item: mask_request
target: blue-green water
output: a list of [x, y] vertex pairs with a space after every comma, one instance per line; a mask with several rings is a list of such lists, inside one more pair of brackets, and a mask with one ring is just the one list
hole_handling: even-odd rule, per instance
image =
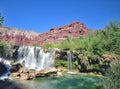
[[42, 78], [38, 78], [34, 80], [30, 81], [29, 82], [30, 87], [31, 85], [31, 89], [100, 89], [100, 85], [99, 84], [101, 80], [100, 78], [94, 76], [86, 75], [80, 75], [82, 74], [78, 75], [66, 74], [62, 77], [56, 77]]

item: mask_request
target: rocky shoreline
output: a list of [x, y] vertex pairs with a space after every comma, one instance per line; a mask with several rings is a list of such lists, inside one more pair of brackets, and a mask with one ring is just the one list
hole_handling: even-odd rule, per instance
[[[12, 72], [11, 76], [17, 79], [24, 80], [30, 80], [35, 78], [36, 77], [42, 77], [55, 76], [61, 76], [62, 75], [63, 74], [59, 72], [61, 71], [59, 71], [55, 68], [46, 68], [39, 71], [36, 71], [32, 69], [29, 70], [25, 68], [21, 67], [20, 68], [20, 64], [15, 64], [17, 65], [13, 65], [12, 69], [11, 67], [11, 72]], [[17, 68], [19, 69], [15, 69], [16, 68]], [[15, 68], [15, 66], [16, 66], [16, 67]], [[19, 68], [18, 67], [19, 65]], [[60, 74], [61, 74], [61, 75], [60, 75]]]

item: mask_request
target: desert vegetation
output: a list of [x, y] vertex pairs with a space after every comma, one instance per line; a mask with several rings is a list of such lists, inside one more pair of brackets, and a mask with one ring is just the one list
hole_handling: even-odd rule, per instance
[[[73, 56], [73, 68], [77, 68], [80, 72], [93, 72], [98, 74], [103, 74], [106, 78], [103, 79], [102, 88], [105, 89], [119, 89], [120, 87], [119, 81], [120, 79], [119, 75], [120, 69], [120, 61], [119, 63], [120, 57], [120, 22], [114, 21], [110, 21], [110, 23], [109, 24], [105, 26], [105, 28], [100, 30], [88, 32], [90, 33], [86, 36], [81, 36], [77, 39], [72, 38], [74, 37], [68, 36], [67, 40], [63, 41], [61, 41], [53, 45], [48, 43], [44, 45], [44, 47], [49, 48], [58, 48], [67, 50], [71, 51], [71, 52]], [[67, 65], [67, 61], [61, 58], [58, 60], [56, 60], [56, 65], [57, 67], [61, 66], [64, 67], [68, 67]]]
[[4, 41], [0, 41], [0, 57], [6, 58], [9, 54], [10, 52], [10, 45], [6, 42]]
[[106, 78], [104, 79], [103, 80], [103, 89], [120, 89], [120, 75], [119, 77], [120, 71], [120, 62], [119, 61], [115, 61], [117, 62], [113, 62], [111, 65], [111, 68], [107, 70], [106, 75], [105, 73]]
[[51, 44], [47, 43], [44, 45], [44, 47], [49, 48], [53, 48], [51, 47], [58, 48], [72, 50], [80, 50], [86, 54], [88, 56], [97, 55], [101, 56], [103, 54], [108, 53], [112, 53], [120, 55], [120, 50], [119, 52], [120, 48], [119, 46], [120, 44], [120, 22], [114, 21], [109, 21], [111, 22], [107, 25], [106, 25], [104, 29], [94, 31], [90, 31], [88, 35], [86, 36], [81, 36], [77, 39], [72, 38], [74, 37], [68, 36], [67, 40], [63, 41], [60, 41], [55, 44]]
[[[109, 24], [105, 26], [105, 28], [100, 30], [94, 31], [90, 31], [88, 35], [86, 36], [80, 36], [80, 37], [76, 39], [70, 36], [68, 36], [67, 40], [63, 41], [60, 41], [55, 44], [51, 44], [47, 43], [43, 46], [46, 48], [59, 48], [64, 50], [70, 50], [72, 52], [73, 58], [73, 67], [77, 68], [80, 70], [78, 71], [89, 72], [93, 72], [105, 74], [103, 73], [110, 67], [110, 63], [116, 59], [120, 59], [119, 55], [120, 55], [120, 22], [114, 21], [110, 21], [110, 23]], [[64, 62], [67, 60], [62, 60], [62, 58], [60, 58], [61, 62], [55, 62], [59, 64], [56, 65], [60, 65], [61, 63], [61, 66], [67, 67], [67, 63]], [[106, 58], [106, 56], [109, 56], [109, 58]], [[110, 60], [107, 60], [108, 59]]]

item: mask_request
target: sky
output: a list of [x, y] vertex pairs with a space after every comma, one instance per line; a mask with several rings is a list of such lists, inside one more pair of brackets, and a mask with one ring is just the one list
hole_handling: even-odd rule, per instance
[[26, 30], [35, 30], [33, 31], [40, 33], [47, 32], [51, 29], [49, 28], [55, 28], [63, 26], [67, 24], [69, 24], [75, 21], [81, 22], [86, 24], [86, 26], [90, 29], [100, 29], [104, 28], [106, 24], [108, 24], [110, 20], [116, 21], [120, 21], [120, 0], [0, 0], [0, 11], [5, 18], [4, 23], [3, 21], [3, 26], [15, 28], [18, 28]]

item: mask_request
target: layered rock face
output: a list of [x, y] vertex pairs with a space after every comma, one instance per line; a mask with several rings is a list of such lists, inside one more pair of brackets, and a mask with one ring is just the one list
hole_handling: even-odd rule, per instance
[[66, 40], [68, 36], [71, 36], [77, 38], [81, 36], [79, 35], [87, 35], [89, 30], [88, 30], [84, 24], [82, 23], [76, 22], [72, 22], [74, 23], [70, 24], [57, 28], [52, 28], [51, 27], [50, 32], [45, 32], [47, 33], [40, 34], [38, 38], [43, 38], [38, 40], [38, 44], [41, 44], [42, 45], [47, 42], [53, 43], [57, 43], [55, 42], [62, 40]]
[[32, 31], [27, 31], [14, 28], [0, 27], [0, 40], [6, 41], [10, 43], [8, 44], [19, 45], [30, 45], [34, 43], [35, 43], [36, 40], [35, 39], [36, 36], [38, 36], [38, 34]]
[[87, 35], [89, 30], [86, 27], [83, 23], [78, 22], [74, 22], [72, 23], [58, 28], [54, 28], [50, 29], [50, 31], [45, 33], [39, 34], [35, 32], [31, 31], [26, 31], [18, 29], [4, 27], [0, 27], [0, 40], [6, 41], [14, 45], [34, 45], [32, 44], [44, 45], [46, 43], [54, 43], [60, 40], [64, 40], [69, 36], [75, 37], [76, 38], [80, 36], [81, 35]]

